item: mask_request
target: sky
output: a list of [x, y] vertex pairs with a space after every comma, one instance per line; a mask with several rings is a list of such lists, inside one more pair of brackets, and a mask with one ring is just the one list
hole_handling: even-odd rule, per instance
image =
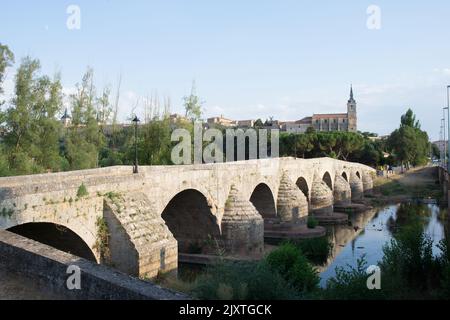
[[[358, 103], [358, 130], [387, 134], [398, 127], [400, 116], [411, 107], [432, 139], [438, 139], [443, 107], [447, 104], [446, 87], [450, 82], [450, 1], [344, 0], [340, 1], [264, 0], [210, 0], [124, 1], [120, 0], [54, 1], [2, 0], [0, 7], [0, 42], [9, 46], [16, 56], [16, 64], [8, 72], [4, 86], [9, 94], [13, 93], [15, 69], [23, 57], [30, 56], [41, 61], [43, 75], [61, 72], [64, 91], [70, 94], [89, 65], [94, 69], [96, 86], [100, 90], [106, 86], [117, 88], [118, 78], [122, 75], [120, 118], [125, 121], [137, 103], [137, 113], [143, 115], [142, 99], [153, 92], [172, 98], [172, 113], [183, 113], [183, 97], [189, 94], [194, 79], [198, 94], [204, 102], [205, 117], [222, 115], [234, 119], [274, 118], [281, 120], [297, 120], [315, 113], [345, 112], [351, 83]], [[67, 11], [71, 4], [80, 8], [80, 29], [69, 29], [66, 22], [73, 22], [73, 11]], [[367, 8], [376, 5], [380, 14], [376, 16]], [[367, 27], [374, 18], [380, 29]]]

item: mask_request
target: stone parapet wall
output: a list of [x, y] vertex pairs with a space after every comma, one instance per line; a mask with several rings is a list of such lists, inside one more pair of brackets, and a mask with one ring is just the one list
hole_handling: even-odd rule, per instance
[[[162, 288], [151, 283], [134, 278], [103, 265], [96, 264], [34, 241], [0, 229], [0, 267], [26, 278], [31, 282], [37, 283], [41, 290], [50, 292], [65, 299], [122, 300], [132, 299], [141, 300], [167, 300], [190, 299], [187, 296]], [[81, 290], [68, 290], [66, 284], [69, 277], [74, 272], [67, 273], [69, 266], [77, 266], [81, 272], [80, 282]]]

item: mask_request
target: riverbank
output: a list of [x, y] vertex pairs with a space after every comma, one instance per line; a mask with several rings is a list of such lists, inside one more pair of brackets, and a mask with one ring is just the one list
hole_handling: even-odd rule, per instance
[[402, 174], [397, 174], [387, 177], [376, 177], [374, 180], [373, 194], [366, 199], [372, 206], [376, 206], [399, 203], [418, 198], [423, 199], [442, 199], [442, 192], [439, 184], [437, 167], [428, 167], [420, 167], [412, 169]]

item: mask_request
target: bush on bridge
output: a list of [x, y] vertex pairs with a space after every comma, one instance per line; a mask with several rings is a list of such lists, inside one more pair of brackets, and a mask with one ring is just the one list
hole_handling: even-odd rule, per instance
[[317, 219], [312, 216], [308, 216], [307, 223], [307, 227], [310, 229], [315, 229], [318, 225], [319, 223]]

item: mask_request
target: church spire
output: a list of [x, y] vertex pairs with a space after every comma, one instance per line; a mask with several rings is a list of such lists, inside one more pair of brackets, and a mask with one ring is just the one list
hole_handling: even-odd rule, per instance
[[351, 83], [350, 96], [349, 102], [355, 102], [353, 92], [353, 88]]

